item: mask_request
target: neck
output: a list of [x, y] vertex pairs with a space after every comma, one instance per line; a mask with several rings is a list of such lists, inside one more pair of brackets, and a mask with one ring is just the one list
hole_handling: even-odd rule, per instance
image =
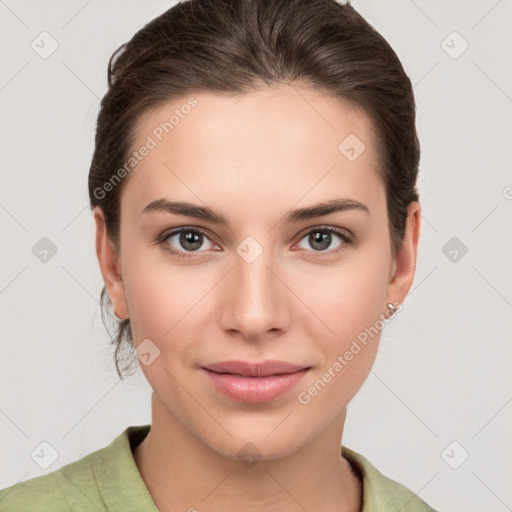
[[[341, 456], [341, 438], [347, 409], [342, 410], [329, 427], [314, 439], [310, 440], [287, 455], [255, 457], [242, 463], [238, 456], [226, 456], [222, 449], [214, 450], [191, 432], [166, 409], [153, 393], [152, 400], [152, 426], [147, 436], [133, 451], [136, 465], [159, 511], [207, 509], [212, 512], [220, 511], [227, 512], [243, 509], [287, 512], [298, 509], [351, 512], [360, 512], [362, 507], [362, 483], [348, 461]], [[249, 454], [257, 448], [246, 447]]]

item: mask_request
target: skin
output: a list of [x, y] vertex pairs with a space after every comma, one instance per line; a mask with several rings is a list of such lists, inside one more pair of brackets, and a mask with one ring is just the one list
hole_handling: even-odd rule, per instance
[[[362, 510], [362, 485], [340, 452], [347, 405], [367, 378], [376, 355], [381, 331], [306, 405], [299, 403], [297, 393], [309, 389], [362, 332], [387, 311], [386, 303], [403, 303], [414, 277], [420, 228], [420, 204], [410, 203], [404, 242], [395, 257], [391, 251], [384, 184], [375, 170], [378, 166], [372, 122], [362, 110], [311, 89], [279, 85], [236, 98], [205, 93], [193, 94], [199, 104], [149, 153], [130, 175], [121, 196], [120, 253], [116, 252], [105, 231], [102, 210], [95, 207], [97, 257], [116, 316], [130, 319], [135, 346], [148, 337], [161, 353], [150, 365], [139, 365], [152, 388], [152, 427], [146, 439], [133, 450], [135, 462], [159, 510], [258, 511], [339, 510], [352, 512]], [[296, 388], [270, 403], [258, 404], [240, 403], [225, 397], [211, 385], [199, 366], [227, 359], [261, 360], [277, 359], [313, 367]], [[153, 200], [162, 198], [208, 206], [229, 217], [229, 228], [182, 215], [161, 212], [140, 216], [142, 209]], [[353, 209], [291, 224], [278, 223], [289, 210], [337, 198], [349, 198], [365, 203], [370, 213]], [[210, 233], [196, 252], [181, 244], [178, 236], [166, 238], [165, 244], [192, 257], [179, 259], [154, 242], [161, 233], [182, 226], [202, 227]], [[141, 116], [134, 147], [139, 147], [153, 130], [186, 101], [186, 97]], [[323, 252], [308, 235], [318, 226], [331, 226], [349, 230], [356, 238], [350, 246], [335, 234]], [[341, 141], [353, 132], [367, 147], [355, 161], [350, 161], [337, 149]], [[253, 263], [247, 263], [235, 250], [248, 235], [255, 238], [264, 251]], [[249, 442], [258, 448], [262, 458], [250, 468], [241, 462], [236, 453]]]

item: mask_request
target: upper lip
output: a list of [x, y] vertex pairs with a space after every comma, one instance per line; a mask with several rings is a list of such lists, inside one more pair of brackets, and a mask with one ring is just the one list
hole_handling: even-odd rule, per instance
[[261, 362], [254, 362], [229, 360], [213, 363], [203, 367], [208, 370], [218, 373], [227, 373], [250, 377], [262, 377], [281, 374], [287, 374], [296, 372], [310, 367], [307, 366], [276, 360], [268, 360]]

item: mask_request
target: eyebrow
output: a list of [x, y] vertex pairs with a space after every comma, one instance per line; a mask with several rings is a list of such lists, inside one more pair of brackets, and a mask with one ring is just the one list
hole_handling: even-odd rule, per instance
[[[182, 215], [195, 218], [216, 224], [225, 226], [229, 226], [229, 219], [224, 215], [208, 207], [197, 205], [191, 203], [183, 202], [169, 201], [165, 199], [158, 199], [148, 204], [141, 212], [141, 216], [154, 212], [161, 212]], [[285, 214], [279, 222], [289, 224], [324, 216], [332, 213], [353, 210], [360, 210], [371, 216], [369, 209], [366, 205], [356, 200], [344, 198], [330, 200], [307, 207], [292, 210]]]

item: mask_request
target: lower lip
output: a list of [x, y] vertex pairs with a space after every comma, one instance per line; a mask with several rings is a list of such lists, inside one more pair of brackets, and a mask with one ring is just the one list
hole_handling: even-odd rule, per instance
[[305, 375], [309, 369], [304, 369], [293, 373], [276, 375], [261, 377], [247, 377], [224, 373], [218, 373], [202, 368], [202, 370], [214, 384], [218, 390], [234, 400], [251, 403], [262, 403], [271, 401], [279, 397], [297, 385]]

